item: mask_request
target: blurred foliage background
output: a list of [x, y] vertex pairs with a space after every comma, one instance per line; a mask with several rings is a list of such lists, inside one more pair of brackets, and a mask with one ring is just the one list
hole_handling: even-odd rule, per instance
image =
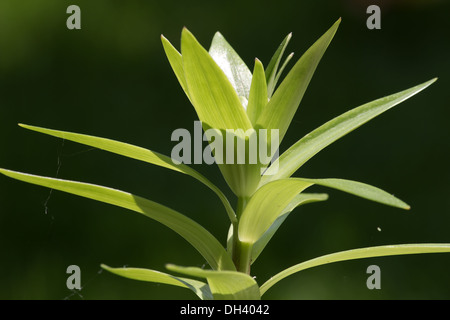
[[[101, 136], [142, 146], [169, 155], [174, 143], [170, 141], [171, 132], [178, 127], [192, 130], [196, 115], [180, 87], [165, 57], [159, 35], [164, 34], [178, 49], [182, 26], [187, 26], [207, 49], [216, 30], [222, 33], [252, 69], [255, 56], [266, 64], [285, 34], [294, 32], [289, 48], [297, 58], [339, 18], [343, 19], [339, 30], [318, 68], [282, 146], [282, 150], [324, 122], [358, 105], [418, 84], [437, 76], [439, 81], [423, 92], [357, 130], [324, 150], [305, 165], [296, 175], [321, 178], [332, 177], [352, 179], [372, 184], [391, 192], [411, 205], [413, 210], [406, 212], [322, 188], [313, 189], [331, 194], [328, 202], [303, 206], [290, 216], [253, 267], [252, 272], [260, 284], [286, 267], [320, 255], [353, 248], [387, 244], [437, 242], [450, 242], [449, 151], [450, 46], [448, 26], [450, 7], [449, 1], [362, 1], [358, 0], [300, 1], [121, 1], [1, 0], [0, 8], [0, 167], [32, 173], [100, 184], [139, 194], [178, 210], [199, 222], [224, 242], [228, 228], [227, 218], [219, 200], [210, 190], [190, 177], [90, 148], [21, 129], [16, 123], [22, 123]], [[15, 181], [2, 176], [0, 182], [0, 299], [196, 299], [190, 291], [125, 279], [100, 271], [100, 265], [144, 267], [163, 271], [166, 263], [201, 267], [205, 261], [183, 239], [165, 227], [142, 216], [111, 206]], [[371, 259], [331, 264], [299, 273], [281, 282], [266, 294], [267, 299], [450, 299], [450, 254], [432, 254]], [[66, 288], [66, 267], [72, 264], [80, 266], [83, 289], [76, 295]], [[369, 4], [379, 4], [382, 14], [382, 30], [368, 30], [366, 9]], [[66, 9], [71, 3], [81, 7], [81, 30], [68, 30]], [[381, 267], [381, 290], [368, 290], [366, 269], [371, 263]], [[216, 167], [195, 165], [197, 169], [215, 181], [235, 201]]]

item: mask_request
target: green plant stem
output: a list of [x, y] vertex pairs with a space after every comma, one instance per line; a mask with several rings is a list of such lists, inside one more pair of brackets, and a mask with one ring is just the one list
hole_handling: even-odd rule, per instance
[[238, 228], [239, 220], [247, 204], [248, 198], [242, 197], [238, 198], [237, 208], [236, 212], [238, 221], [237, 223], [233, 223], [233, 243], [232, 258], [235, 265], [237, 271], [245, 273], [250, 274], [251, 257], [252, 249], [253, 244], [240, 241], [238, 234]]

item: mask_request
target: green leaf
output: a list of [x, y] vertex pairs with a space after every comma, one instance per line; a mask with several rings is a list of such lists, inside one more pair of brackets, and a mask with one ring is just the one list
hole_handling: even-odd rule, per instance
[[244, 273], [233, 271], [220, 271], [206, 270], [194, 267], [181, 267], [173, 265], [166, 265], [167, 269], [176, 272], [188, 275], [207, 279], [211, 291], [215, 300], [260, 300], [260, 295], [259, 288], [255, 280], [250, 276]]
[[161, 34], [161, 39], [166, 55], [173, 70], [179, 82], [187, 97], [190, 99], [186, 81], [183, 68], [183, 63], [181, 54], [177, 51], [173, 45]]
[[340, 190], [363, 198], [399, 208], [406, 209], [410, 208], [407, 204], [388, 193], [378, 188], [359, 182], [341, 179], [317, 179], [295, 178], [289, 178], [272, 181], [258, 189], [250, 199], [240, 219], [238, 232], [239, 238], [242, 242], [253, 244], [263, 235], [298, 193], [315, 184]]
[[15, 179], [69, 193], [131, 210], [142, 214], [161, 223], [176, 232], [186, 240], [203, 256], [213, 269], [226, 270], [235, 270], [234, 265], [226, 251], [216, 238], [196, 222], [174, 210], [152, 201], [129, 193], [118, 190], [97, 185], [79, 182], [32, 175], [3, 169], [0, 169], [0, 173]]
[[256, 121], [261, 113], [264, 109], [268, 102], [267, 93], [267, 86], [264, 72], [264, 68], [261, 62], [257, 59], [255, 59], [255, 63], [249, 98], [247, 110], [247, 114], [252, 124], [256, 124]]
[[187, 165], [181, 164], [174, 164], [171, 158], [156, 152], [126, 143], [121, 142], [109, 139], [82, 134], [48, 129], [29, 125], [19, 124], [22, 127], [34, 131], [71, 141], [97, 148], [127, 157], [170, 169], [190, 176], [201, 182], [212, 190], [219, 198], [223, 204], [231, 221], [236, 221], [235, 213], [228, 200], [221, 190], [201, 174]]
[[330, 178], [328, 179], [314, 179], [298, 178], [294, 178], [295, 180], [299, 179], [302, 181], [306, 182], [336, 189], [344, 192], [349, 193], [362, 198], [398, 208], [408, 210], [410, 209], [410, 206], [387, 192], [380, 189], [376, 187], [363, 183], [355, 181], [350, 180]]
[[268, 98], [271, 98], [276, 85], [276, 77], [278, 69], [278, 67], [284, 52], [289, 42], [292, 37], [292, 33], [289, 33], [285, 38], [277, 49], [273, 56], [272, 57], [265, 71], [266, 80], [267, 82], [268, 94]]
[[239, 240], [244, 243], [253, 244], [263, 235], [281, 213], [289, 204], [295, 196], [314, 183], [291, 179], [283, 179], [268, 183], [256, 191], [247, 204], [240, 218], [239, 223], [238, 232]]
[[331, 120], [308, 134], [293, 145], [278, 158], [266, 172], [261, 181], [261, 185], [273, 180], [290, 177], [296, 171], [306, 162], [316, 154], [329, 145], [337, 140], [365, 123], [423, 90], [438, 79], [433, 79], [429, 81], [414, 87], [392, 95], [376, 100], [353, 109]]
[[219, 31], [214, 35], [209, 52], [210, 55], [225, 74], [240, 98], [241, 96], [248, 100], [249, 98], [250, 88], [252, 80], [252, 74], [247, 66]]
[[112, 273], [129, 279], [141, 281], [158, 283], [176, 286], [189, 289], [195, 293], [200, 299], [205, 300], [213, 300], [213, 297], [208, 285], [206, 283], [196, 280], [181, 277], [177, 277], [169, 274], [153, 270], [148, 269], [136, 268], [113, 268], [103, 264], [102, 263], [101, 267], [106, 270]]
[[301, 193], [294, 197], [294, 198], [286, 207], [276, 219], [269, 228], [254, 244], [252, 250], [252, 255], [251, 262], [254, 263], [278, 229], [285, 220], [294, 209], [301, 205], [320, 201], [324, 201], [328, 199], [328, 194], [321, 194]]
[[317, 66], [338, 28], [340, 22], [340, 18], [328, 31], [307, 50], [294, 66], [280, 85], [259, 117], [255, 128], [279, 129], [280, 144], [301, 101], [304, 94]]
[[450, 244], [403, 244], [401, 245], [390, 245], [364, 248], [349, 250], [323, 256], [295, 265], [279, 273], [271, 278], [261, 286], [260, 290], [262, 295], [275, 284], [281, 280], [297, 272], [310, 268], [326, 264], [342, 261], [367, 258], [397, 255], [433, 253], [437, 253], [450, 252]]
[[[182, 33], [182, 41], [181, 48], [183, 60], [183, 64], [190, 97], [205, 130], [212, 129], [222, 132], [241, 130], [236, 136], [241, 137], [245, 140], [244, 133], [253, 128], [235, 90], [230, 83], [225, 74], [205, 49], [200, 45], [192, 34], [185, 28]], [[252, 194], [260, 182], [261, 175], [259, 166], [254, 164], [232, 164], [228, 163], [218, 165], [222, 174], [233, 192], [238, 196]]]
[[285, 68], [288, 64], [294, 55], [293, 51], [291, 54], [289, 54], [285, 60], [285, 61], [280, 69], [276, 75], [275, 80], [275, 84], [278, 83], [279, 80]]
[[253, 127], [252, 126], [241, 103], [237, 94], [224, 73], [208, 53], [185, 27], [182, 33], [181, 48], [183, 67], [190, 97], [199, 118], [207, 128], [222, 129], [241, 129], [245, 131]]

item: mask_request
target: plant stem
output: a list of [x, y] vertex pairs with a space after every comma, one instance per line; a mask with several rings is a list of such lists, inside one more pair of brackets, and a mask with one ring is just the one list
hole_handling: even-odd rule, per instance
[[245, 274], [250, 274], [251, 257], [252, 249], [252, 244], [246, 243], [239, 240], [238, 232], [238, 228], [239, 220], [246, 206], [248, 199], [249, 198], [239, 197], [236, 211], [238, 222], [233, 223], [233, 241], [232, 258], [237, 270], [237, 271], [247, 273]]

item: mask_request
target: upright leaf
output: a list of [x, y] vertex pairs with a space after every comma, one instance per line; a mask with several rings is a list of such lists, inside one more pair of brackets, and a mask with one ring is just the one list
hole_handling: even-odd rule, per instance
[[306, 135], [282, 154], [274, 165], [275, 170], [269, 167], [262, 179], [261, 184], [277, 179], [290, 177], [296, 171], [306, 162], [316, 154], [332, 143], [365, 123], [423, 90], [438, 79], [433, 79], [429, 81], [414, 87], [392, 95], [376, 100], [353, 109], [333, 119]]
[[[228, 130], [235, 131], [240, 129], [244, 133], [248, 130], [253, 128], [235, 90], [227, 78], [225, 74], [204, 48], [200, 45], [192, 34], [185, 28], [182, 33], [182, 42], [181, 47], [184, 69], [190, 97], [205, 130], [212, 128], [224, 132]], [[254, 164], [230, 164], [224, 161], [219, 167], [225, 179], [232, 190], [238, 196], [251, 194], [255, 190], [259, 183], [261, 177], [258, 166]], [[238, 140], [241, 134], [236, 134]]]
[[220, 32], [216, 32], [213, 38], [209, 53], [214, 60], [225, 74], [239, 96], [245, 98], [247, 101], [249, 98], [250, 88], [252, 80], [252, 74], [247, 66], [236, 52], [223, 36]]
[[185, 77], [183, 67], [183, 63], [181, 55], [169, 41], [161, 34], [161, 39], [166, 55], [173, 70], [182, 88], [189, 99], [189, 94]]
[[260, 300], [260, 295], [259, 288], [255, 280], [250, 276], [244, 273], [233, 271], [219, 271], [207, 270], [194, 267], [181, 267], [173, 265], [167, 265], [166, 267], [171, 271], [202, 278], [206, 278], [215, 300]]
[[181, 50], [184, 70], [190, 98], [195, 108], [199, 118], [208, 128], [221, 129], [241, 129], [245, 131], [253, 127], [250, 122], [236, 92], [225, 74], [209, 54], [198, 42], [185, 27], [182, 33]]
[[294, 55], [293, 51], [292, 53], [288, 55], [280, 69], [277, 73], [275, 79], [275, 84], [278, 83], [279, 80], [284, 70]]
[[372, 247], [349, 250], [323, 256], [295, 265], [283, 271], [272, 277], [261, 286], [260, 290], [262, 295], [275, 284], [281, 280], [297, 272], [310, 268], [326, 264], [342, 261], [367, 258], [387, 256], [412, 254], [437, 253], [450, 252], [450, 244], [403, 244], [401, 245], [392, 245]]
[[261, 62], [257, 59], [255, 59], [255, 63], [250, 91], [249, 99], [247, 109], [247, 114], [252, 124], [255, 125], [258, 118], [261, 113], [264, 109], [268, 102], [267, 93], [267, 86], [264, 72], [264, 68]]
[[3, 169], [0, 169], [0, 173], [15, 179], [69, 193], [91, 199], [110, 204], [140, 213], [165, 225], [177, 233], [190, 243], [206, 260], [213, 269], [226, 270], [235, 270], [234, 264], [223, 247], [214, 236], [196, 222], [176, 211], [150, 200], [122, 191], [97, 185], [79, 182], [32, 175]]
[[130, 279], [134, 280], [164, 284], [186, 288], [194, 292], [200, 299], [205, 300], [213, 300], [213, 297], [208, 285], [206, 283], [196, 280], [181, 277], [177, 277], [169, 274], [153, 270], [148, 269], [136, 268], [112, 268], [106, 265], [102, 264], [101, 267], [106, 270], [114, 274]]
[[276, 85], [276, 80], [277, 82], [276, 76], [278, 71], [278, 67], [281, 60], [284, 52], [289, 42], [292, 37], [292, 32], [285, 37], [285, 38], [275, 52], [266, 68], [265, 73], [268, 91], [268, 98], [271, 98]]
[[254, 128], [279, 129], [280, 144], [299, 105], [317, 66], [338, 28], [340, 22], [340, 18], [328, 31], [307, 50], [294, 66], [273, 95], [266, 107], [259, 117]]

